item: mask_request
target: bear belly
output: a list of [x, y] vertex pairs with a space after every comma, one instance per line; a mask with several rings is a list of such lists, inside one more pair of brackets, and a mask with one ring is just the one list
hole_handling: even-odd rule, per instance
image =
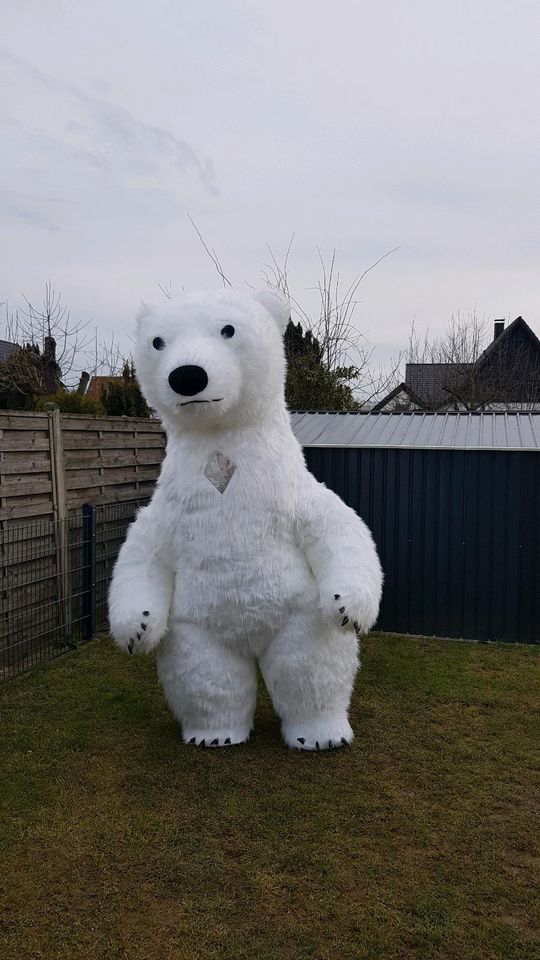
[[222, 512], [218, 517], [204, 510], [194, 511], [183, 517], [178, 530], [174, 562], [176, 577], [172, 616], [188, 622], [205, 623], [210, 628], [248, 636], [254, 631], [274, 634], [286, 622], [292, 610], [317, 602], [317, 590], [314, 578], [294, 539], [292, 523], [289, 518], [273, 510], [263, 509], [256, 511], [243, 510], [240, 523], [236, 514]]

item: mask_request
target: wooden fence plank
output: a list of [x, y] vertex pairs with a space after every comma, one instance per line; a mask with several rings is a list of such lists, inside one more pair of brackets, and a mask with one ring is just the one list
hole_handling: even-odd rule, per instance
[[38, 476], [31, 479], [18, 477], [16, 481], [9, 483], [0, 483], [0, 497], [9, 497], [40, 494], [51, 493], [52, 487], [52, 480]]
[[65, 467], [67, 472], [82, 469], [109, 468], [137, 465], [156, 465], [162, 462], [164, 455], [164, 448], [151, 448], [147, 449], [140, 449], [134, 454], [128, 451], [121, 451], [113, 453], [106, 453], [101, 457], [96, 457], [93, 450], [81, 451], [77, 456], [65, 456]]
[[37, 437], [34, 436], [11, 438], [7, 432], [0, 442], [0, 448], [3, 453], [28, 450], [35, 451], [49, 451], [49, 438], [45, 435]]
[[160, 421], [143, 418], [115, 417], [86, 417], [79, 415], [67, 415], [63, 417], [62, 427], [64, 431], [108, 431], [112, 433], [119, 433], [135, 431], [161, 434], [163, 430]]
[[[91, 500], [92, 504], [99, 505], [116, 504], [125, 501], [131, 501], [148, 498], [152, 493], [156, 483], [140, 483], [138, 490], [133, 487], [127, 490], [120, 490], [112, 488], [104, 494], [99, 496], [93, 496]], [[71, 509], [81, 506], [84, 502], [89, 502], [79, 493], [79, 495], [68, 495], [68, 507]]]
[[66, 435], [64, 439], [64, 450], [92, 449], [99, 448], [115, 449], [154, 448], [165, 448], [165, 441], [164, 436], [157, 434], [144, 434], [137, 438], [136, 443], [133, 437], [127, 434], [123, 435], [108, 434], [100, 439], [98, 444], [96, 437]]
[[50, 459], [37, 459], [32, 455], [25, 459], [21, 457], [16, 457], [4, 460], [0, 459], [0, 475], [4, 476], [21, 473], [26, 475], [30, 475], [49, 472], [51, 467]]
[[0, 411], [0, 429], [5, 430], [11, 430], [16, 429], [21, 430], [47, 430], [47, 413], [42, 413], [19, 411], [15, 413], [7, 413]]
[[39, 502], [33, 503], [34, 502], [23, 505], [17, 504], [0, 508], [0, 520], [20, 520], [24, 518], [35, 518], [40, 517], [46, 520], [52, 519], [52, 504]]

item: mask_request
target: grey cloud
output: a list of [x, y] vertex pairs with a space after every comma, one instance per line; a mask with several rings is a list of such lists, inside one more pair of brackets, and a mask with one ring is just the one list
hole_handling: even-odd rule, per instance
[[62, 156], [69, 161], [74, 161], [76, 165], [81, 165], [98, 170], [110, 170], [110, 166], [104, 157], [94, 150], [84, 148], [70, 144], [42, 130], [37, 129], [17, 118], [9, 117], [4, 114], [0, 114], [0, 123], [3, 128], [10, 131], [13, 138], [18, 136], [20, 144], [25, 146], [30, 152], [34, 151], [36, 156], [42, 157], [46, 155], [58, 162]]
[[207, 190], [213, 194], [217, 193], [213, 168], [210, 160], [202, 161], [190, 145], [176, 137], [168, 131], [141, 121], [126, 109], [105, 99], [88, 95], [73, 85], [68, 85], [66, 89], [85, 109], [94, 122], [95, 133], [112, 147], [121, 152], [123, 161], [127, 162], [134, 169], [146, 168], [154, 169], [166, 159], [181, 170], [193, 169]]
[[428, 207], [441, 208], [453, 211], [460, 209], [470, 209], [490, 200], [489, 196], [484, 197], [480, 190], [471, 191], [455, 186], [443, 180], [439, 181], [422, 180], [415, 182], [403, 182], [397, 186], [393, 185], [389, 190], [390, 194], [395, 198], [410, 203]]
[[[205, 189], [212, 195], [218, 194], [214, 170], [210, 158], [201, 159], [190, 145], [163, 128], [142, 121], [125, 108], [109, 100], [86, 93], [75, 84], [63, 81], [45, 73], [38, 68], [15, 57], [4, 47], [0, 46], [0, 57], [24, 73], [35, 82], [53, 94], [66, 96], [83, 107], [90, 121], [86, 131], [96, 149], [84, 153], [93, 156], [96, 161], [101, 158], [122, 163], [121, 176], [130, 171], [138, 173], [149, 172], [156, 174], [166, 161], [183, 172], [193, 171]], [[85, 127], [76, 121], [67, 125], [66, 130], [78, 130], [84, 133]]]
[[0, 210], [4, 215], [49, 231], [58, 231], [58, 225], [45, 209], [56, 201], [47, 200], [18, 192], [0, 186]]

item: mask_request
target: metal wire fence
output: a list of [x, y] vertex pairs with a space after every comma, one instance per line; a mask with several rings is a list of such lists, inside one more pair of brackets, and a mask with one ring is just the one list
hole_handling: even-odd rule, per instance
[[63, 521], [45, 521], [17, 524], [0, 531], [0, 681], [27, 670], [37, 663], [52, 659], [68, 649], [90, 639], [97, 632], [107, 630], [107, 593], [114, 563], [129, 526], [138, 510], [148, 500], [138, 500], [94, 507], [86, 505]]

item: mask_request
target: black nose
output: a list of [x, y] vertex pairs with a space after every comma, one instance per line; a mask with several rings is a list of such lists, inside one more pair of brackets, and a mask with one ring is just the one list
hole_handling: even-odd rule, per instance
[[186, 365], [174, 369], [169, 375], [168, 380], [171, 387], [176, 393], [186, 396], [193, 396], [204, 390], [208, 384], [208, 377], [206, 372], [203, 368], [193, 365]]

